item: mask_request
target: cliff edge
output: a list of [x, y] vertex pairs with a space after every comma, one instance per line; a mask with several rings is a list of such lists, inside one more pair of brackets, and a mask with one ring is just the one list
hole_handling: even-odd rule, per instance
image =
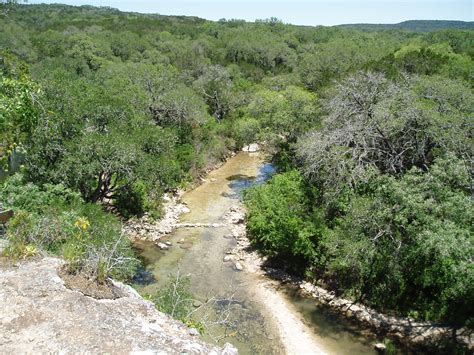
[[119, 354], [145, 352], [149, 354], [174, 354], [178, 353], [195, 354], [218, 354], [229, 355], [238, 353], [229, 343], [223, 349], [209, 344], [199, 339], [195, 332], [183, 324], [156, 310], [152, 303], [145, 300], [130, 287], [118, 282], [112, 282], [120, 291], [121, 297], [114, 299], [96, 299], [85, 295], [80, 292], [68, 289], [58, 272], [62, 263], [60, 259], [48, 257], [40, 260], [25, 261], [16, 266], [0, 266], [0, 349], [5, 353], [86, 353], [108, 353]]

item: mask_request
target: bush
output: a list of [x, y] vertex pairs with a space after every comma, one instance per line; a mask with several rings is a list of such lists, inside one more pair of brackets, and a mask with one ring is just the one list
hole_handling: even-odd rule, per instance
[[204, 324], [193, 319], [192, 316], [196, 309], [193, 305], [195, 300], [190, 290], [190, 279], [187, 277], [182, 277], [179, 272], [171, 278], [172, 279], [154, 295], [146, 295], [145, 297], [151, 300], [159, 311], [168, 314], [173, 318], [181, 321], [190, 327], [196, 328], [198, 330], [202, 333], [204, 332]]
[[251, 242], [265, 254], [283, 261], [289, 266], [298, 271], [305, 270], [310, 271], [319, 263], [320, 251], [320, 242], [323, 232], [321, 226], [312, 222], [312, 216], [308, 213], [309, 202], [304, 190], [302, 176], [296, 171], [291, 171], [283, 174], [276, 175], [269, 181], [262, 185], [253, 187], [245, 191], [244, 200], [248, 211], [247, 216], [247, 231]]
[[233, 129], [233, 135], [235, 138], [238, 147], [242, 147], [246, 144], [252, 143], [256, 141], [258, 133], [260, 132], [260, 124], [258, 120], [254, 118], [249, 117], [245, 117], [235, 122]]
[[112, 277], [125, 280], [133, 276], [138, 262], [134, 255], [130, 242], [127, 237], [122, 234], [120, 221], [114, 216], [103, 211], [101, 206], [90, 204], [85, 204], [78, 206], [74, 223], [74, 229], [71, 237], [65, 242], [61, 252], [68, 263], [68, 270], [71, 272], [79, 272], [99, 282], [103, 282], [108, 277]]
[[82, 200], [79, 194], [71, 190], [60, 184], [55, 185], [51, 184], [47, 184], [40, 186], [26, 182], [21, 174], [16, 174], [6, 180], [0, 192], [0, 199], [5, 207], [17, 210], [23, 210], [32, 213], [37, 213], [41, 214], [48, 206], [62, 206], [68, 204], [73, 204], [80, 203]]
[[146, 211], [150, 209], [150, 203], [147, 188], [144, 182], [139, 180], [126, 188], [119, 191], [115, 197], [115, 205], [125, 218], [129, 218], [133, 216], [141, 216]]
[[104, 211], [101, 206], [83, 202], [78, 195], [60, 185], [50, 185], [38, 186], [31, 183], [23, 184], [21, 176], [15, 175], [5, 183], [0, 195], [6, 206], [14, 209], [15, 215], [8, 223], [7, 234], [10, 244], [7, 252], [11, 257], [18, 258], [30, 256], [40, 252], [50, 253], [64, 257], [67, 263], [67, 267], [70, 272], [81, 272], [93, 279], [102, 282], [109, 276], [125, 279], [132, 276], [137, 262], [134, 256], [130, 243], [126, 237], [122, 236], [120, 221], [114, 216]]

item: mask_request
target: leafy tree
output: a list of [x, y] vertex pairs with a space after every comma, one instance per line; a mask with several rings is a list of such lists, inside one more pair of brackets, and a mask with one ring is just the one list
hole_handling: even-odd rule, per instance
[[322, 228], [315, 225], [307, 218], [309, 202], [305, 193], [302, 179], [299, 173], [294, 170], [283, 174], [277, 175], [264, 185], [251, 188], [245, 191], [244, 200], [248, 209], [247, 220], [247, 230], [252, 244], [259, 247], [265, 254], [278, 259], [296, 270], [301, 269], [301, 265], [308, 267], [318, 264], [320, 255], [319, 242], [322, 237]]
[[[461, 85], [455, 92], [454, 87], [459, 84], [452, 83], [453, 87], [452, 97], [441, 95], [433, 95], [428, 99], [427, 95], [423, 94], [420, 102], [419, 94], [413, 92], [413, 85], [417, 81], [409, 78], [402, 84], [388, 81], [383, 75], [376, 73], [360, 73], [346, 79], [335, 88], [335, 92], [325, 103], [325, 110], [329, 113], [324, 120], [324, 130], [311, 132], [299, 142], [298, 153], [303, 162], [306, 174], [311, 175], [329, 190], [346, 186], [355, 186], [366, 181], [377, 172], [399, 175], [416, 166], [426, 170], [431, 164], [435, 156], [441, 151], [457, 151], [466, 157], [473, 152], [465, 145], [467, 137], [459, 144], [450, 133], [462, 131], [461, 126], [466, 127], [468, 114], [460, 100], [461, 96], [468, 102], [472, 101], [469, 93], [461, 94]], [[456, 106], [450, 106], [451, 113], [438, 120], [432, 111], [433, 106], [427, 108], [426, 100], [432, 105], [436, 105], [443, 111], [440, 100], [445, 99], [452, 102]], [[432, 91], [437, 84], [428, 80], [422, 81], [423, 85], [432, 85]]]
[[0, 75], [0, 155], [3, 167], [7, 167], [7, 162], [16, 147], [25, 143], [35, 124], [38, 110], [35, 101], [39, 91], [38, 87], [30, 80], [28, 75], [21, 69], [22, 63], [12, 64], [15, 60], [11, 54], [4, 52], [0, 57], [2, 63], [3, 71]]
[[340, 289], [378, 307], [387, 307], [405, 312], [415, 311], [423, 318], [454, 323], [459, 325], [472, 324], [473, 314], [464, 312], [474, 303], [471, 284], [474, 277], [474, 270], [470, 261], [473, 250], [472, 237], [472, 205], [465, 190], [469, 179], [461, 161], [452, 156], [437, 159], [428, 174], [414, 167], [400, 179], [387, 176], [378, 177], [372, 184], [376, 186], [373, 196], [359, 196], [352, 201], [347, 214], [341, 219], [331, 238], [327, 239], [330, 260], [328, 277], [338, 283]]

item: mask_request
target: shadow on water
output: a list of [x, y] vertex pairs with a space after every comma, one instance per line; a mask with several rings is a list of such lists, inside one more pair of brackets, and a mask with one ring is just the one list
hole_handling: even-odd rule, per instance
[[146, 269], [146, 267], [141, 265], [137, 270], [135, 274], [132, 279], [132, 283], [135, 284], [143, 286], [144, 285], [148, 285], [152, 284], [156, 282], [156, 280], [153, 274], [153, 273]]
[[283, 286], [281, 289], [292, 302], [298, 311], [303, 317], [307, 325], [316, 333], [323, 338], [331, 339], [335, 341], [360, 342], [369, 347], [374, 342], [375, 338], [370, 332], [351, 322], [346, 318], [329, 307], [319, 303], [313, 299], [303, 296], [300, 290], [294, 287]]
[[271, 178], [276, 172], [276, 168], [270, 163], [264, 163], [260, 168], [257, 176], [251, 176], [240, 174], [231, 175], [225, 179], [230, 181], [228, 185], [232, 192], [231, 194], [227, 193], [226, 197], [236, 198], [236, 199], [241, 197], [243, 190], [252, 186], [257, 185], [263, 183]]

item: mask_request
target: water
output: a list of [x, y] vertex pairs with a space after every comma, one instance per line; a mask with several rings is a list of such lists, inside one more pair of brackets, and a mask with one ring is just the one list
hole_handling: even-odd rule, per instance
[[[285, 352], [279, 329], [282, 325], [275, 321], [272, 306], [267, 304], [261, 293], [262, 276], [236, 271], [232, 263], [224, 263], [223, 258], [228, 250], [232, 249], [236, 243], [227, 226], [219, 228], [179, 228], [163, 240], [173, 243], [169, 251], [162, 251], [152, 243], [138, 241], [136, 245], [146, 266], [136, 277], [135, 285], [141, 293], [152, 294], [168, 283], [170, 276], [175, 276], [179, 269], [180, 275], [189, 276], [191, 283], [191, 292], [196, 299], [203, 303], [210, 303], [194, 316], [206, 325], [205, 339], [220, 344], [227, 342], [234, 344], [241, 354], [280, 354]], [[195, 189], [186, 193], [182, 198], [192, 211], [181, 218], [182, 223], [221, 223], [225, 214], [236, 202], [245, 187], [267, 180], [275, 171], [271, 164], [263, 163], [258, 154], [240, 153], [208, 176], [207, 181]], [[348, 354], [367, 354], [373, 352], [366, 339], [342, 319], [335, 317], [313, 301], [302, 298], [296, 290], [283, 287], [277, 292], [290, 302], [291, 309], [308, 327], [310, 333], [324, 349], [327, 353]]]

